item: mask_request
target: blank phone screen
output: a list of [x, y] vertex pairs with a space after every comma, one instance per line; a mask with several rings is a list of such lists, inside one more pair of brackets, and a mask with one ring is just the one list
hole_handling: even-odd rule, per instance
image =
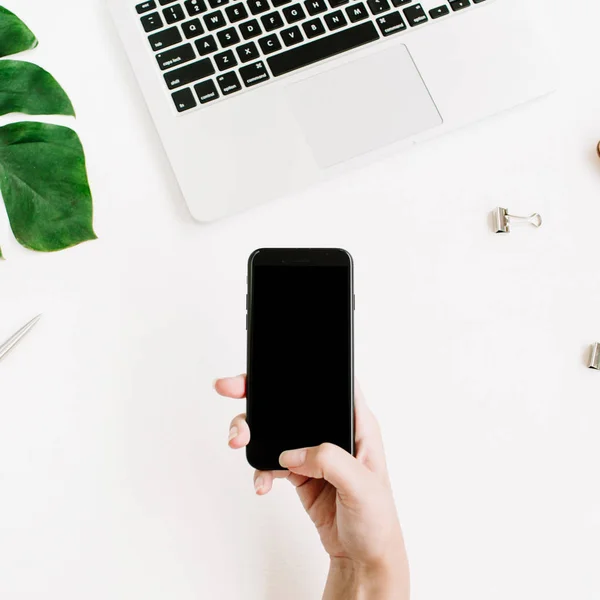
[[351, 267], [343, 266], [277, 266], [255, 265], [253, 271], [252, 295], [250, 307], [249, 363], [248, 386], [249, 391], [248, 420], [251, 430], [251, 442], [256, 453], [276, 464], [280, 452], [286, 449], [319, 445], [324, 442], [332, 442], [350, 451], [352, 426], [352, 327]]

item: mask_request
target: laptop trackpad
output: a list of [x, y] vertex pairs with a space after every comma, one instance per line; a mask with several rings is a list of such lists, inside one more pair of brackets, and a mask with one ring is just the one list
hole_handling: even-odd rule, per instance
[[316, 160], [321, 167], [327, 167], [413, 135], [442, 123], [440, 115], [405, 45], [398, 45], [393, 47], [350, 62], [291, 85], [286, 90], [292, 109], [302, 128]]

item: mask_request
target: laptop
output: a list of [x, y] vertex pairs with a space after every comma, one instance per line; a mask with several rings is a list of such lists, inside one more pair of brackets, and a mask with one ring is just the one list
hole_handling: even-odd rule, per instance
[[212, 221], [306, 187], [312, 183], [545, 94], [552, 89], [551, 70], [544, 53], [538, 14], [544, 4], [523, 0], [241, 0], [108, 0], [120, 36], [183, 194], [194, 218], [202, 222]]

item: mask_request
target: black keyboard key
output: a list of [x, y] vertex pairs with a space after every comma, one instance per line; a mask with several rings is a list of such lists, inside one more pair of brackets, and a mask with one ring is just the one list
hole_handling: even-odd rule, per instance
[[260, 14], [269, 10], [270, 8], [267, 0], [248, 0], [247, 3], [250, 12], [254, 15]]
[[365, 5], [361, 2], [355, 2], [350, 6], [345, 9], [349, 19], [352, 23], [368, 18], [368, 14]]
[[375, 15], [386, 11], [391, 8], [388, 0], [368, 0], [368, 5], [371, 11]]
[[172, 71], [164, 75], [165, 80], [169, 89], [173, 89], [181, 86], [207, 77], [215, 73], [215, 70], [210, 59], [206, 58]]
[[429, 11], [429, 14], [432, 19], [436, 19], [446, 15], [450, 13], [448, 6], [444, 5], [434, 8]]
[[140, 18], [143, 27], [146, 32], [151, 32], [162, 27], [163, 23], [160, 15], [156, 12], [149, 14], [144, 16]]
[[184, 34], [187, 39], [190, 39], [204, 33], [204, 30], [200, 21], [198, 18], [186, 22], [181, 25]]
[[158, 51], [181, 42], [182, 38], [179, 30], [175, 27], [171, 27], [148, 37], [151, 46], [154, 51]]
[[293, 0], [271, 0], [273, 7], [277, 8], [285, 5], [292, 1]]
[[342, 27], [346, 25], [347, 21], [342, 11], [339, 10], [332, 13], [325, 15], [324, 19], [326, 23], [329, 30], [333, 31]]
[[302, 26], [304, 30], [306, 37], [310, 39], [316, 37], [325, 33], [325, 29], [321, 21], [317, 18], [303, 23]]
[[207, 11], [207, 7], [204, 0], [188, 0], [184, 3], [189, 16], [194, 16], [202, 13]]
[[450, 5], [453, 11], [457, 11], [468, 7], [471, 5], [469, 0], [451, 0]]
[[183, 112], [197, 106], [197, 104], [192, 92], [190, 88], [187, 88], [173, 93], [172, 96], [175, 106], [178, 112]]
[[217, 77], [217, 81], [221, 90], [224, 95], [228, 95], [238, 91], [242, 89], [241, 85], [237, 76], [235, 72], [230, 72]]
[[156, 58], [161, 70], [165, 70], [170, 68], [193, 60], [196, 56], [191, 44], [186, 44], [157, 54]]
[[175, 5], [162, 10], [164, 17], [167, 24], [172, 24], [185, 19], [185, 14], [182, 7], [179, 5]]
[[236, 51], [242, 63], [245, 63], [255, 59], [259, 58], [259, 53], [257, 48], [254, 42], [249, 42], [237, 47]]
[[482, 2], [486, 0], [473, 0], [474, 3], [477, 4]]
[[283, 20], [278, 12], [274, 12], [267, 15], [261, 16], [261, 21], [266, 32], [270, 32], [283, 26], [284, 24]]
[[243, 23], [239, 25], [240, 32], [244, 38], [247, 40], [262, 34], [262, 31], [258, 22], [256, 19], [254, 19]]
[[407, 27], [401, 15], [398, 11], [377, 18], [376, 21], [378, 26], [383, 35], [387, 37], [391, 35], [407, 29]]
[[209, 14], [208, 14], [203, 17], [206, 27], [210, 32], [221, 27], [223, 27], [227, 24], [223, 14], [220, 10]]
[[392, 4], [396, 7], [397, 7], [408, 4], [413, 0], [392, 0]]
[[171, 3], [175, 1], [176, 0], [159, 0], [161, 5], [163, 5], [163, 6]]
[[288, 47], [297, 44], [303, 41], [303, 37], [300, 30], [297, 26], [294, 26], [285, 30], [281, 31], [280, 35], [284, 43]]
[[349, 0], [329, 0], [329, 3], [332, 8], [335, 8], [349, 3]]
[[209, 54], [218, 50], [218, 47], [214, 36], [210, 35], [197, 40], [195, 43], [198, 52], [201, 56], [205, 56]]
[[233, 5], [226, 8], [225, 11], [231, 23], [235, 23], [240, 21], [248, 17], [248, 13], [243, 3], [238, 2]]
[[313, 16], [319, 14], [328, 10], [328, 8], [324, 0], [305, 0], [304, 4], [307, 11], [309, 15]]
[[269, 54], [276, 51], [280, 50], [282, 47], [280, 42], [276, 34], [272, 34], [262, 38], [258, 41], [262, 51], [265, 54]]
[[136, 6], [136, 10], [138, 14], [142, 14], [151, 10], [156, 9], [156, 2], [153, 0], [149, 0], [151, 1], [143, 2], [141, 3]]
[[238, 43], [241, 40], [235, 28], [233, 27], [221, 31], [216, 34], [222, 47], [225, 48]]
[[369, 21], [359, 25], [349, 28], [275, 55], [266, 60], [274, 77], [276, 77], [315, 63], [376, 40], [380, 37], [373, 23]]
[[219, 96], [216, 86], [213, 80], [209, 79], [195, 85], [194, 88], [199, 99], [201, 104], [204, 104], [213, 100], [217, 99]]
[[243, 82], [246, 87], [250, 87], [268, 80], [270, 77], [263, 61], [260, 61], [253, 64], [240, 68], [239, 72]]
[[304, 10], [300, 4], [295, 4], [295, 5], [287, 7], [283, 9], [283, 13], [285, 17], [288, 24], [291, 24], [304, 19], [306, 16]]
[[214, 9], [219, 8], [223, 6], [228, 3], [229, 3], [229, 0], [208, 0], [210, 7]]
[[223, 71], [228, 70], [238, 65], [238, 63], [232, 50], [228, 50], [220, 53], [214, 56], [214, 60], [216, 64], [219, 71]]
[[404, 9], [404, 13], [408, 22], [411, 27], [413, 27], [428, 21], [427, 16], [421, 4], [417, 4]]

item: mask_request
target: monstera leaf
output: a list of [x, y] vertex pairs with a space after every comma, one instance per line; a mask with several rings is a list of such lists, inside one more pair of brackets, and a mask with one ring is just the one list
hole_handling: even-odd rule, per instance
[[[5, 204], [11, 228], [18, 242], [29, 249], [46, 252], [64, 249], [95, 238], [92, 222], [92, 198], [87, 178], [84, 154], [77, 133], [66, 127], [35, 122], [17, 122], [0, 127], [0, 191]], [[67, 95], [55, 79], [43, 69], [29, 62], [10, 60], [0, 60], [0, 114], [21, 113], [36, 115], [75, 115], [73, 107]], [[38, 42], [35, 36], [21, 20], [11, 12], [0, 6], [0, 58], [36, 47]]]
[[87, 179], [84, 154], [77, 134], [70, 129], [62, 126], [33, 122], [19, 122], [0, 127], [0, 190], [3, 196], [12, 230], [17, 240], [25, 247], [40, 251], [53, 251], [62, 249], [96, 238], [92, 224], [92, 199]]
[[34, 48], [39, 44], [35, 36], [31, 31], [16, 15], [4, 8], [0, 6], [0, 57], [8, 56]]
[[35, 115], [64, 115], [75, 116], [73, 107], [67, 95], [52, 75], [37, 65], [28, 62], [12, 60], [1, 60], [0, 65], [0, 115], [17, 112]]

